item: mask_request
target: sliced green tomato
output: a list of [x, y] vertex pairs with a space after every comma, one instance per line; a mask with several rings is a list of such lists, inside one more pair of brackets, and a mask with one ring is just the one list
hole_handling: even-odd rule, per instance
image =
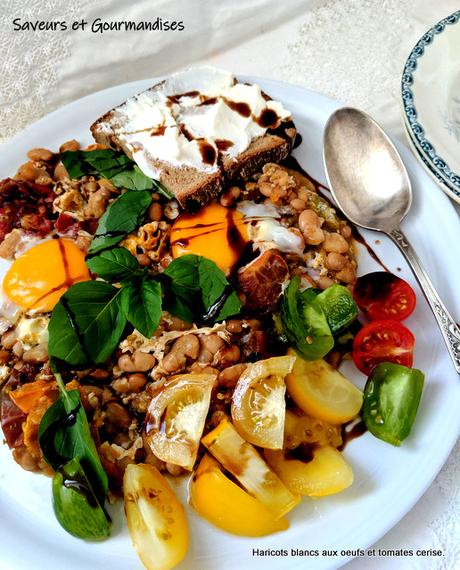
[[318, 294], [317, 299], [324, 311], [332, 334], [335, 335], [339, 333], [349, 326], [358, 316], [358, 311], [357, 306], [353, 298], [352, 294], [347, 287], [338, 284], [334, 284]]
[[190, 503], [200, 515], [211, 523], [225, 531], [236, 535], [256, 537], [263, 536], [284, 530], [289, 527], [288, 521], [283, 518], [277, 519], [267, 507], [250, 495], [225, 475], [217, 461], [208, 454], [205, 454], [193, 476], [189, 488]]
[[53, 506], [57, 520], [66, 531], [79, 538], [90, 540], [106, 539], [110, 534], [110, 523], [103, 509], [99, 503], [78, 459], [74, 458], [64, 465], [53, 477], [52, 489], [53, 493]]
[[353, 482], [353, 472], [339, 451], [330, 446], [313, 447], [311, 451], [311, 459], [307, 462], [296, 459], [286, 459], [282, 451], [265, 450], [264, 454], [267, 461], [281, 479], [292, 492], [313, 497], [320, 497], [335, 494], [350, 486]]
[[324, 357], [333, 347], [334, 341], [325, 314], [320, 304], [317, 300], [317, 296], [314, 290], [299, 291], [300, 279], [297, 275], [290, 282], [282, 297], [280, 313], [284, 330], [289, 343], [303, 359], [314, 360]]
[[188, 470], [192, 470], [195, 463], [201, 438], [210, 404], [211, 392], [217, 376], [210, 374], [183, 374], [167, 381], [155, 391], [149, 407], [145, 422], [145, 433], [146, 439], [152, 451], [160, 460], [181, 466]]
[[248, 492], [273, 512], [275, 518], [280, 518], [295, 507], [300, 502], [300, 497], [290, 492], [275, 473], [271, 470], [253, 446], [240, 436], [230, 421], [224, 418], [215, 429], [202, 438], [202, 443], [210, 452], [241, 484]]
[[166, 480], [156, 468], [147, 464], [129, 464], [125, 471], [123, 482], [124, 504], [128, 527], [133, 544], [142, 562], [148, 570], [169, 570], [175, 567], [186, 555], [189, 541], [189, 531], [184, 509], [180, 503]]
[[368, 430], [375, 436], [397, 447], [410, 434], [412, 426], [415, 420], [423, 389], [424, 381], [424, 374], [419, 370], [392, 363], [384, 362], [377, 365], [373, 370], [365, 386], [362, 416]]
[[233, 393], [231, 412], [234, 425], [237, 430], [246, 441], [261, 447], [275, 449], [282, 449], [283, 440], [285, 413], [285, 387], [284, 378], [292, 369], [295, 360], [295, 356], [281, 356], [259, 361], [249, 365], [240, 377]]

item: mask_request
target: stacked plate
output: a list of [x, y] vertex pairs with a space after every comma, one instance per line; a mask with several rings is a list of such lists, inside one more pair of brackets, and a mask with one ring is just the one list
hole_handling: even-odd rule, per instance
[[405, 129], [412, 149], [428, 171], [450, 197], [460, 203], [460, 9], [438, 23], [425, 33], [415, 46], [406, 62], [402, 79], [402, 95]]

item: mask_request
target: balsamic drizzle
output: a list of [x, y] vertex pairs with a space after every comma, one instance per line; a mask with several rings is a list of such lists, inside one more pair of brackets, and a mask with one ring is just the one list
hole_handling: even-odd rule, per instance
[[227, 283], [222, 293], [217, 299], [207, 310], [202, 316], [201, 319], [203, 322], [205, 324], [214, 322], [215, 319], [224, 305], [228, 298], [233, 292], [233, 287], [228, 283]]
[[63, 295], [60, 299], [60, 302], [63, 306], [65, 310], [71, 326], [75, 333], [78, 339], [81, 348], [84, 354], [86, 359], [91, 363], [91, 356], [88, 351], [79, 327], [72, 312], [69, 307], [68, 300]]
[[93, 508], [97, 508], [99, 505], [95, 496], [92, 490], [86, 481], [82, 478], [78, 478], [76, 475], [70, 476], [67, 475], [64, 470], [60, 470], [63, 476], [63, 484], [65, 488], [70, 489], [84, 496], [89, 505]]
[[357, 438], [367, 432], [367, 428], [364, 422], [361, 418], [358, 418], [346, 423], [342, 425], [341, 431], [342, 439], [342, 444], [338, 447], [338, 451], [343, 451], [343, 450], [349, 442]]

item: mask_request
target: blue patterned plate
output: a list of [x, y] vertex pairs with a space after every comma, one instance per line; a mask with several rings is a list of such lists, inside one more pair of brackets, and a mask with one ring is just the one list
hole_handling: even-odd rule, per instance
[[412, 142], [425, 165], [432, 172], [448, 195], [460, 203], [460, 9], [435, 25], [419, 40], [410, 54], [405, 66], [401, 84], [404, 115], [406, 126]]

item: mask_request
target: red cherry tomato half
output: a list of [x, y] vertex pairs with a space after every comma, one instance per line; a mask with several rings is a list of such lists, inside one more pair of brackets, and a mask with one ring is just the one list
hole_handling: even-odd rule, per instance
[[415, 340], [414, 336], [409, 329], [397, 321], [387, 319], [372, 322], [362, 328], [357, 334], [354, 339], [352, 353], [353, 361], [360, 371], [367, 375], [369, 375], [373, 368], [380, 362], [391, 362], [400, 364], [408, 367], [412, 367], [413, 361], [413, 352]]
[[416, 297], [415, 293], [411, 287], [406, 281], [391, 273], [382, 271], [367, 274], [358, 278], [353, 291], [353, 296], [360, 309], [372, 320], [389, 319], [401, 321], [407, 318], [414, 310], [416, 303]]

